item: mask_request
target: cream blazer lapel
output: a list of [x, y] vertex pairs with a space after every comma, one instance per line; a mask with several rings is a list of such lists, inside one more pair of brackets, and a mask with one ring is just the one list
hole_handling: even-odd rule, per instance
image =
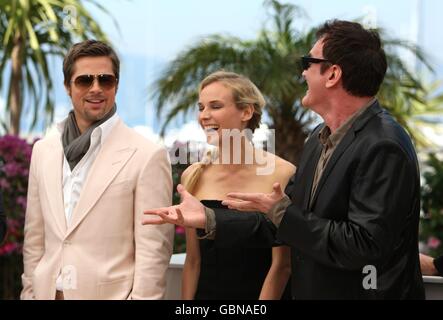
[[65, 235], [67, 229], [64, 206], [63, 199], [62, 173], [63, 169], [63, 161], [64, 157], [63, 150], [59, 135], [54, 134], [51, 138], [50, 149], [45, 152], [43, 164], [42, 163], [45, 187], [47, 191], [47, 197], [51, 210], [50, 210], [53, 216], [57, 226], [61, 233], [62, 237]]
[[68, 229], [66, 236], [67, 237], [72, 233], [90, 211], [122, 168], [123, 168], [137, 149], [134, 147], [128, 147], [125, 127], [120, 119], [110, 133], [95, 160], [88, 175], [87, 180], [83, 188], [78, 202], [74, 210], [72, 218], [72, 222]]

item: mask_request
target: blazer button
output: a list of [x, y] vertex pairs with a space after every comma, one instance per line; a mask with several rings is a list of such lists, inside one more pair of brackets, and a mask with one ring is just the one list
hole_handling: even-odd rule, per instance
[[64, 246], [68, 246], [72, 243], [68, 240], [64, 240], [63, 242]]

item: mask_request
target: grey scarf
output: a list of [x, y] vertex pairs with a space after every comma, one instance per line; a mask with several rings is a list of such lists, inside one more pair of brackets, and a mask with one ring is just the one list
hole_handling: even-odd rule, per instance
[[69, 113], [62, 135], [62, 141], [64, 152], [70, 167], [72, 171], [74, 168], [87, 152], [90, 146], [90, 137], [94, 129], [104, 123], [114, 115], [116, 111], [116, 105], [114, 105], [112, 109], [106, 114], [104, 118], [94, 123], [82, 134], [81, 134], [75, 118], [74, 112], [72, 109]]

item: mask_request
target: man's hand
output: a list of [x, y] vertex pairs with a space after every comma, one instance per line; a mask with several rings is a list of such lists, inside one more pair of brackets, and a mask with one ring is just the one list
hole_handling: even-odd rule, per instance
[[144, 215], [148, 215], [142, 221], [142, 225], [151, 224], [160, 224], [169, 223], [185, 227], [205, 229], [206, 217], [204, 207], [199, 200], [198, 200], [189, 193], [186, 190], [181, 184], [178, 184], [177, 190], [181, 196], [182, 202], [178, 205], [171, 206], [169, 207], [152, 209], [144, 211]]
[[256, 211], [266, 213], [268, 213], [272, 207], [284, 197], [284, 194], [279, 183], [274, 183], [272, 193], [228, 193], [227, 196], [232, 199], [225, 200], [221, 203], [227, 206], [231, 209], [242, 211]]
[[423, 254], [420, 254], [420, 265], [422, 274], [425, 275], [432, 276], [436, 276], [438, 273], [437, 268], [436, 270], [435, 266], [433, 262], [435, 260], [431, 257]]

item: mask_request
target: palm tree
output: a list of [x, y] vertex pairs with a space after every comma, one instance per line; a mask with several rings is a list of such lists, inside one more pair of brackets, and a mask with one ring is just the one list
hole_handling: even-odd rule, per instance
[[[263, 28], [257, 39], [245, 40], [234, 37], [212, 35], [200, 41], [189, 49], [182, 52], [166, 69], [163, 75], [155, 82], [154, 97], [159, 116], [164, 110], [166, 105], [172, 106], [167, 112], [166, 120], [163, 122], [162, 135], [171, 120], [179, 114], [188, 112], [195, 105], [198, 96], [197, 91], [198, 83], [208, 74], [222, 68], [243, 74], [251, 79], [265, 95], [267, 102], [266, 110], [271, 122], [269, 126], [277, 132], [276, 147], [276, 154], [296, 164], [300, 155], [306, 138], [315, 118], [314, 114], [301, 106], [301, 99], [305, 93], [306, 86], [303, 78], [299, 58], [309, 52], [316, 40], [315, 36], [317, 28], [312, 28], [306, 31], [295, 29], [294, 24], [296, 18], [303, 18], [305, 15], [299, 7], [288, 4], [282, 4], [275, 0], [266, 0], [265, 5], [271, 9], [271, 18], [272, 24], [270, 28]], [[388, 102], [394, 86], [404, 97], [417, 95], [418, 89], [422, 90], [420, 82], [411, 74], [403, 61], [399, 59], [395, 53], [395, 48], [402, 48], [412, 52], [427, 65], [421, 50], [415, 46], [396, 40], [387, 40], [386, 47], [390, 68], [381, 92], [382, 102]], [[387, 108], [392, 106], [386, 103]]]
[[415, 143], [416, 147], [424, 149], [435, 147], [432, 141], [428, 138], [423, 129], [426, 127], [435, 130], [442, 124], [435, 117], [443, 114], [443, 93], [439, 93], [441, 85], [438, 81], [425, 86], [419, 83], [417, 84], [407, 83], [404, 79], [395, 81], [387, 85], [382, 86], [378, 97], [380, 102], [396, 119], [408, 132]]
[[199, 42], [188, 50], [181, 53], [170, 65], [165, 72], [155, 83], [155, 93], [156, 107], [160, 114], [167, 103], [172, 103], [173, 107], [169, 110], [163, 125], [162, 134], [170, 121], [181, 112], [186, 112], [195, 105], [198, 96], [197, 85], [208, 74], [222, 68], [243, 74], [251, 79], [260, 89], [267, 100], [266, 111], [272, 122], [269, 127], [278, 131], [278, 137], [276, 145], [276, 153], [291, 161], [296, 163], [307, 134], [306, 128], [313, 119], [313, 114], [300, 106], [300, 98], [305, 91], [305, 85], [301, 75], [302, 70], [299, 61], [299, 57], [307, 53], [316, 39], [314, 30], [302, 34], [292, 28], [294, 16], [302, 16], [301, 9], [295, 6], [281, 4], [276, 1], [265, 1], [273, 10], [273, 27], [270, 31], [264, 28], [256, 40], [242, 40], [238, 38], [214, 35]]
[[[20, 120], [25, 107], [30, 107], [29, 111], [33, 113], [31, 128], [35, 126], [39, 117], [42, 107], [46, 116], [45, 124], [53, 118], [54, 113], [53, 84], [49, 71], [50, 59], [56, 56], [63, 56], [75, 42], [86, 39], [96, 38], [107, 42], [107, 38], [101, 29], [88, 12], [81, 0], [0, 0], [0, 89], [6, 88], [7, 102], [6, 107], [10, 114], [9, 124], [2, 119], [2, 126], [11, 134], [18, 135], [20, 131]], [[105, 9], [94, 0], [86, 0], [99, 8], [109, 14]]]

